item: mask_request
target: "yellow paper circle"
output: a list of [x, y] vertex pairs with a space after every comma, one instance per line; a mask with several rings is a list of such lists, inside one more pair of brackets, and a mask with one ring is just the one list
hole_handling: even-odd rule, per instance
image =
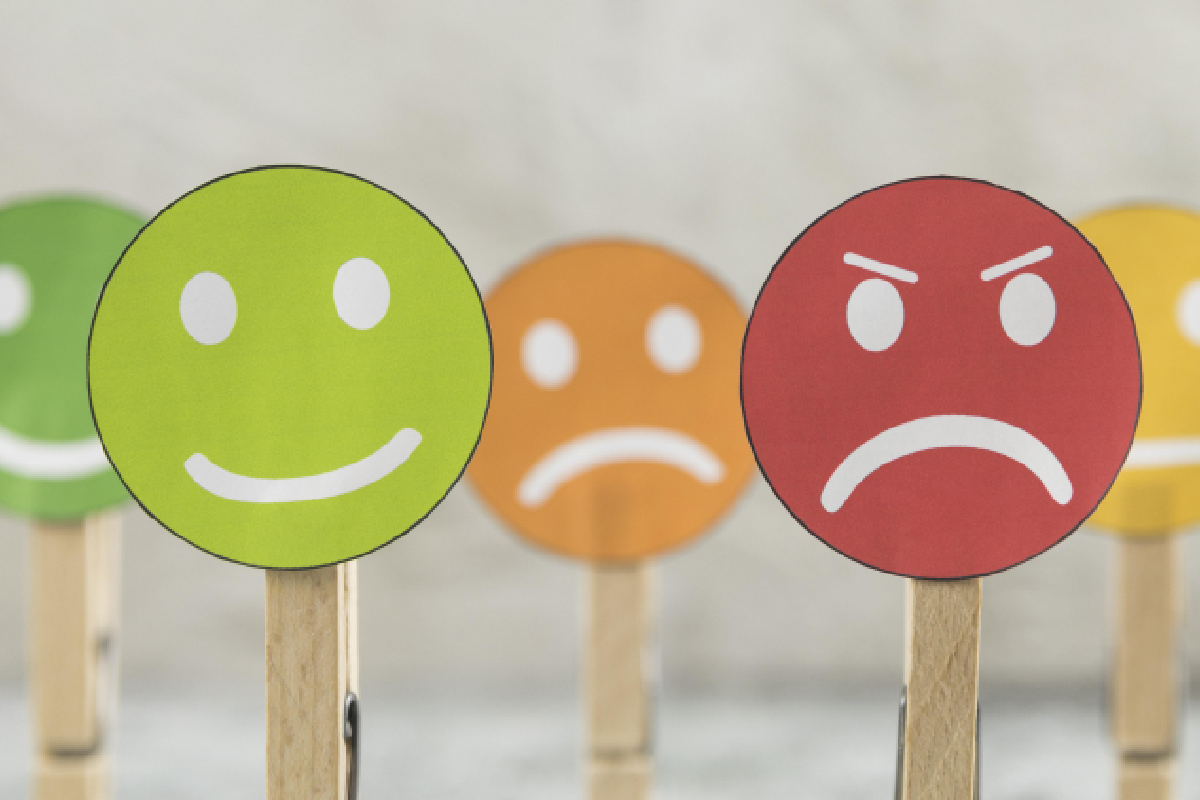
[[1142, 353], [1144, 390], [1140, 421], [1129, 457], [1109, 493], [1089, 521], [1124, 535], [1160, 535], [1200, 520], [1200, 215], [1186, 210], [1159, 205], [1123, 207], [1094, 214], [1078, 222], [1078, 229], [1093, 243], [1107, 263], [1121, 287], [1132, 310]]

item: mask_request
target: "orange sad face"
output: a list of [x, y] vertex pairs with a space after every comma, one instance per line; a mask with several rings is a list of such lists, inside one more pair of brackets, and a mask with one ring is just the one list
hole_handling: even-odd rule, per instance
[[736, 500], [754, 468], [740, 413], [739, 364], [745, 316], [727, 292], [697, 267], [660, 248], [623, 242], [598, 242], [565, 247], [544, 253], [508, 277], [486, 301], [495, 352], [493, 393], [487, 423], [467, 475], [484, 499], [524, 537], [549, 550], [590, 560], [616, 561], [637, 559], [666, 551], [696, 537]]

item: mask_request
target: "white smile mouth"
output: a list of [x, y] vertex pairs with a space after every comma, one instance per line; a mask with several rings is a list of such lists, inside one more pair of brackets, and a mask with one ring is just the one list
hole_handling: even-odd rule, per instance
[[54, 481], [69, 481], [90, 476], [108, 469], [109, 463], [99, 439], [92, 437], [64, 443], [38, 441], [19, 435], [0, 425], [0, 468], [23, 478]]
[[553, 449], [539, 460], [523, 477], [518, 487], [517, 496], [521, 505], [528, 508], [536, 508], [544, 504], [561, 486], [591, 469], [622, 462], [646, 462], [662, 464], [677, 468], [704, 484], [716, 484], [724, 477], [724, 465], [712, 450], [686, 434], [668, 429], [645, 427], [626, 427], [601, 430], [579, 436]]
[[1018, 427], [990, 418], [968, 415], [935, 415], [910, 421], [884, 431], [858, 447], [832, 473], [821, 495], [822, 506], [830, 513], [838, 511], [862, 481], [877, 469], [902, 457], [935, 448], [964, 447], [986, 450], [1008, 457], [1024, 466], [1040, 479], [1052, 499], [1061, 506], [1067, 504], [1074, 494], [1070, 479], [1057, 458], [1047, 446], [1031, 434]]
[[1200, 465], [1200, 437], [1165, 437], [1134, 441], [1124, 467], [1134, 469], [1191, 466]]
[[387, 443], [375, 452], [354, 463], [321, 474], [283, 479], [266, 479], [245, 476], [228, 471], [214, 464], [204, 454], [196, 453], [185, 460], [184, 468], [195, 483], [210, 493], [223, 499], [251, 503], [279, 503], [326, 499], [350, 493], [382, 479], [408, 460], [422, 440], [421, 434], [414, 429], [406, 428], [401, 430]]

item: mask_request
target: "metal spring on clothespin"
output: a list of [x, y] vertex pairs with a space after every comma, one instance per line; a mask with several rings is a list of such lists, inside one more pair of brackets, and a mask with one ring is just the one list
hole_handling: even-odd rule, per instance
[[344, 705], [344, 723], [343, 736], [347, 746], [347, 800], [356, 800], [357, 794], [359, 763], [360, 737], [359, 714], [359, 702], [356, 694], [351, 691], [346, 694]]

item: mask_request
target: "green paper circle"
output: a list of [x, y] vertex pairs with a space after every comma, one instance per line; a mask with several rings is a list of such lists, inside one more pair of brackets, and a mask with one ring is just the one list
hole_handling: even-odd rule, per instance
[[[96, 310], [89, 350], [89, 389], [97, 428], [112, 463], [139, 503], [165, 527], [200, 548], [235, 562], [270, 568], [307, 568], [350, 560], [376, 549], [408, 531], [435, 507], [459, 478], [478, 440], [490, 397], [491, 338], [478, 290], [454, 248], [422, 214], [388, 191], [348, 174], [307, 167], [266, 167], [226, 176], [195, 190], [168, 207], [140, 232], [111, 273]], [[344, 264], [366, 258], [381, 268], [390, 297], [383, 317], [348, 314], [333, 286]], [[209, 303], [180, 311], [184, 287], [201, 272], [220, 275], [236, 299], [236, 318], [229, 330], [228, 295], [211, 275], [201, 279]], [[420, 442], [402, 464], [373, 464], [405, 428], [419, 432]], [[376, 281], [354, 307], [380, 309], [380, 284]], [[347, 488], [330, 474], [355, 473]], [[207, 459], [209, 466], [193, 472], [195, 458]]]
[[5, 271], [8, 297], [0, 297], [0, 303], [15, 303], [13, 289], [29, 300], [19, 317], [6, 317], [8, 324], [0, 325], [0, 508], [38, 519], [73, 519], [119, 503], [129, 496], [103, 455], [88, 406], [85, 357], [89, 325], [104, 279], [145, 220], [127, 211], [89, 198], [55, 197], [22, 202], [0, 209], [0, 270]]

